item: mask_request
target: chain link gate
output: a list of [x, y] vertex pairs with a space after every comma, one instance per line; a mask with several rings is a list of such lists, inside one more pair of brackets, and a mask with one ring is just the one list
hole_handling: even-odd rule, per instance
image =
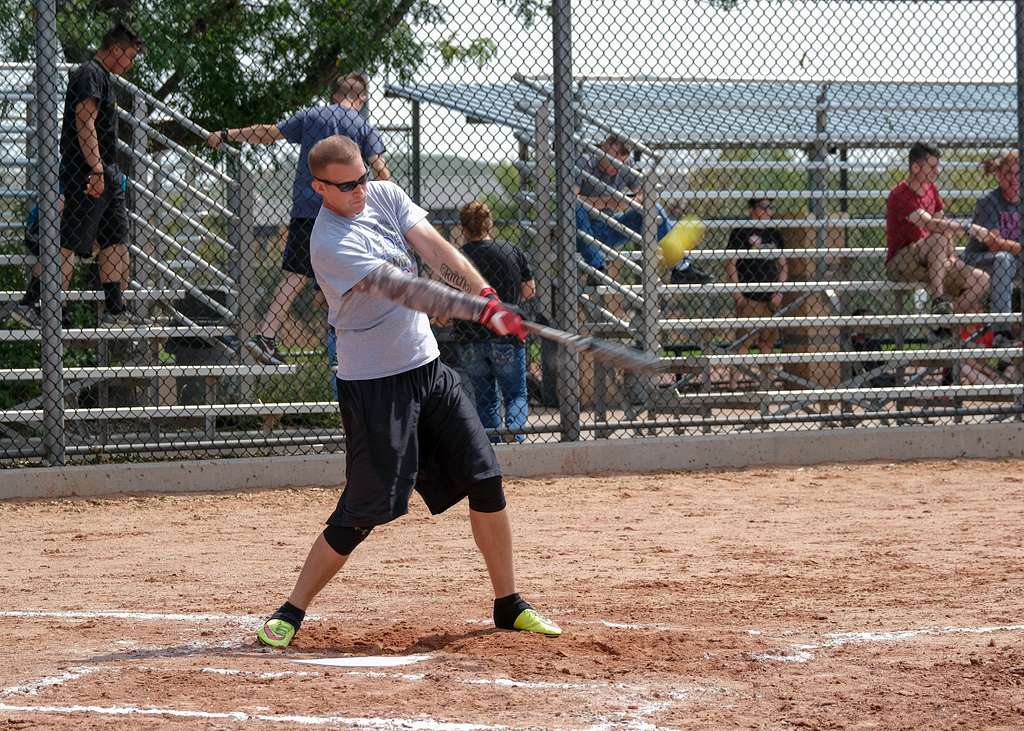
[[[434, 322], [443, 360], [458, 370], [495, 442], [529, 443], [659, 435], [1019, 420], [1022, 396], [1019, 259], [1020, 2], [698, 1], [620, 6], [607, 2], [490, 1], [466, 7], [440, 2], [264, 2], [243, 6], [166, 6], [138, 0], [116, 8], [0, 1], [10, 21], [1, 32], [0, 96], [3, 174], [0, 239], [0, 464], [58, 463], [137, 455], [270, 455], [339, 449], [343, 442], [331, 375], [334, 337], [301, 244], [317, 208], [302, 169], [310, 140], [302, 131], [325, 114], [359, 139], [369, 169], [398, 183], [508, 300], [538, 322], [658, 353], [666, 370], [654, 377], [612, 369], [542, 339], [495, 339], [470, 323]], [[660, 241], [677, 225], [703, 231], [698, 244], [678, 261], [665, 262]]]

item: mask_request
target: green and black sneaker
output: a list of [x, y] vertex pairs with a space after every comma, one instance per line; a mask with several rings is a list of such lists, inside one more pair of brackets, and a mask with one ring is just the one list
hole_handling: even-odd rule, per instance
[[541, 634], [546, 636], [555, 637], [560, 636], [562, 631], [558, 625], [547, 619], [537, 611], [517, 593], [494, 600], [494, 623], [497, 628]]
[[300, 609], [289, 602], [285, 602], [263, 625], [257, 632], [257, 638], [259, 642], [270, 647], [283, 648], [288, 646], [301, 626], [305, 614], [304, 610]]

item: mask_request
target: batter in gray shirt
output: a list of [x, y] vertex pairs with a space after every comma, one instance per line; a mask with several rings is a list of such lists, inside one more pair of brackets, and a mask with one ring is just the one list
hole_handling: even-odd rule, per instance
[[426, 315], [409, 309], [388, 300], [351, 290], [368, 274], [386, 262], [412, 275], [418, 275], [418, 266], [404, 234], [428, 215], [396, 185], [387, 181], [372, 181], [367, 184], [367, 201], [364, 210], [353, 218], [342, 217], [325, 207], [320, 208], [310, 239], [311, 259], [316, 278], [329, 304], [329, 324], [336, 329], [338, 358], [337, 377], [343, 380], [362, 380], [386, 377], [419, 367], [439, 357], [439, 350]]

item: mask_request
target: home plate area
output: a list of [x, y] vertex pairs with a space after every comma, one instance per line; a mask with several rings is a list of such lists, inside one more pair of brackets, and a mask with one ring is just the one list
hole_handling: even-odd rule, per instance
[[[0, 612], [6, 662], [0, 664], [0, 728], [179, 728], [562, 729], [931, 727], [1018, 728], [1024, 723], [1024, 606], [1019, 573], [1024, 503], [1019, 462], [961, 462], [908, 465], [869, 465], [510, 481], [520, 589], [565, 631], [558, 639], [492, 629], [486, 580], [462, 510], [432, 518], [421, 509], [374, 534], [318, 599], [290, 648], [273, 651], [254, 642], [264, 612], [279, 604], [336, 494], [325, 490], [0, 503], [0, 534], [5, 535], [5, 606]], [[268, 528], [260, 507], [271, 495], [294, 505], [289, 521]]]

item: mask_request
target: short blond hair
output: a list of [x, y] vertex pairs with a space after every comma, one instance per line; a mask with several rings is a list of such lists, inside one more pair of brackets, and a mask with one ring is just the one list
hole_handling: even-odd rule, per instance
[[1014, 164], [1018, 164], [1019, 152], [1016, 150], [1012, 150], [982, 163], [983, 170], [989, 174], [997, 174], [1005, 172]]
[[325, 168], [332, 164], [349, 164], [361, 158], [361, 151], [357, 144], [351, 139], [342, 135], [334, 135], [318, 141], [311, 149], [308, 156], [308, 163], [310, 170], [314, 177], [320, 177]]

